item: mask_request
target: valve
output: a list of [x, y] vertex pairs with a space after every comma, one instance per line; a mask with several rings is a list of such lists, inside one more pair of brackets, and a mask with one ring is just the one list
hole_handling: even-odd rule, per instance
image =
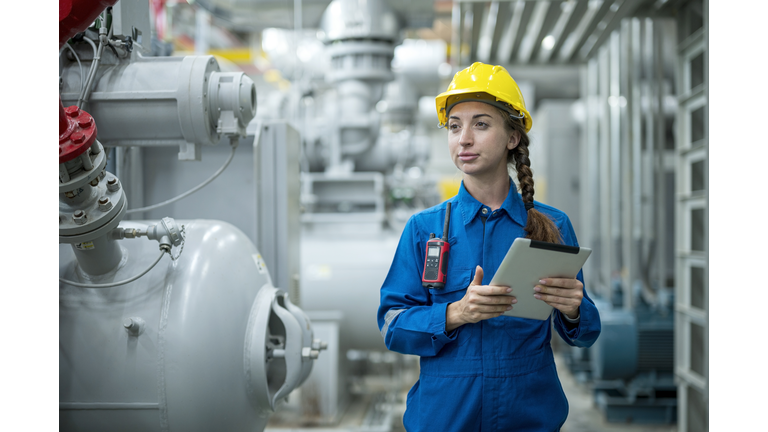
[[132, 228], [127, 228], [119, 227], [112, 231], [111, 235], [113, 239], [118, 240], [126, 238], [136, 238], [144, 236], [151, 240], [157, 240], [160, 245], [160, 249], [165, 251], [170, 252], [172, 246], [178, 246], [183, 245], [185, 239], [184, 234], [184, 226], [177, 224], [173, 218], [165, 217], [159, 222], [143, 230]]

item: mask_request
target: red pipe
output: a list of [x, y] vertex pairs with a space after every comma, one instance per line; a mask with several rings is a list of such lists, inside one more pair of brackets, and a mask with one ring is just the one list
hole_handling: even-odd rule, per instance
[[[64, 108], [60, 97], [59, 110], [59, 163], [63, 163], [81, 155], [96, 141], [97, 129], [94, 120], [88, 113], [79, 109], [75, 106]], [[106, 8], [115, 4], [119, 0], [59, 0], [59, 28], [60, 32], [59, 49], [74, 35], [85, 30], [99, 15]]]
[[69, 122], [66, 114], [60, 96], [59, 109], [59, 128], [60, 138], [66, 132], [69, 127]]
[[108, 7], [114, 5], [119, 0], [59, 0], [59, 31], [60, 29], [59, 49], [72, 37], [76, 34], [85, 30], [89, 25], [93, 23], [100, 13]]

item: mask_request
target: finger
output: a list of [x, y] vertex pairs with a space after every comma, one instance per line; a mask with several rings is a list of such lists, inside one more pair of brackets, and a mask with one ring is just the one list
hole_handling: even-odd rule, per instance
[[481, 269], [480, 265], [476, 266], [476, 271], [475, 276], [473, 280], [470, 285], [470, 286], [475, 285], [482, 285], [483, 273], [482, 267]]
[[558, 278], [547, 278], [539, 280], [539, 284], [550, 286], [560, 287], [574, 289], [583, 289], [583, 284], [578, 279]]
[[564, 306], [570, 308], [581, 305], [581, 299], [572, 299], [561, 297], [548, 295], [536, 294], [535, 293], [534, 297], [554, 307], [557, 305]]
[[510, 287], [497, 285], [475, 285], [472, 289], [473, 292], [484, 296], [492, 296], [507, 295], [513, 291]]
[[510, 305], [475, 305], [470, 308], [470, 312], [478, 314], [483, 314], [502, 313], [506, 311], [511, 309], [513, 307]]
[[548, 286], [542, 286], [538, 285], [534, 287], [534, 293], [543, 294], [552, 295], [552, 296], [575, 299], [579, 299], [579, 300], [583, 298], [583, 292], [580, 290], [572, 288], [559, 288]]
[[473, 304], [480, 305], [507, 305], [516, 303], [517, 301], [516, 297], [512, 296], [504, 295], [495, 295], [489, 296], [483, 295], [479, 295], [476, 293], [471, 295], [470, 294], [469, 302]]
[[559, 309], [564, 308], [573, 309], [571, 308], [577, 307], [579, 306], [578, 302], [568, 301], [558, 301], [558, 299], [543, 300], [542, 298], [542, 302], [543, 301], [551, 306]]

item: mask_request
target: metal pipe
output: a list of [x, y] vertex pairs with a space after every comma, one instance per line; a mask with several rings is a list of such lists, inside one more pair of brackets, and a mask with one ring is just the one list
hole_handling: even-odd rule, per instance
[[102, 275], [107, 273], [116, 268], [122, 260], [123, 254], [117, 242], [108, 235], [104, 235], [91, 241], [82, 243], [73, 244], [72, 247], [79, 265], [84, 272], [90, 275]]
[[[153, 269], [156, 265], [162, 258], [166, 251], [162, 251], [157, 258], [150, 266], [140, 273], [128, 279], [116, 282], [111, 283], [99, 284], [88, 284], [75, 282], [59, 278], [59, 281], [66, 284], [84, 288], [110, 288], [127, 284], [136, 280], [140, 278]], [[79, 258], [77, 262], [80, 262]]]

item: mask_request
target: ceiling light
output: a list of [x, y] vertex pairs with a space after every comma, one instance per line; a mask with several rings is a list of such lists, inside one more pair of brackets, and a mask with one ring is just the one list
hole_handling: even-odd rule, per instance
[[553, 35], [546, 35], [548, 36], [544, 37], [541, 43], [542, 47], [547, 50], [551, 50], [554, 47], [555, 43], [555, 39]]

